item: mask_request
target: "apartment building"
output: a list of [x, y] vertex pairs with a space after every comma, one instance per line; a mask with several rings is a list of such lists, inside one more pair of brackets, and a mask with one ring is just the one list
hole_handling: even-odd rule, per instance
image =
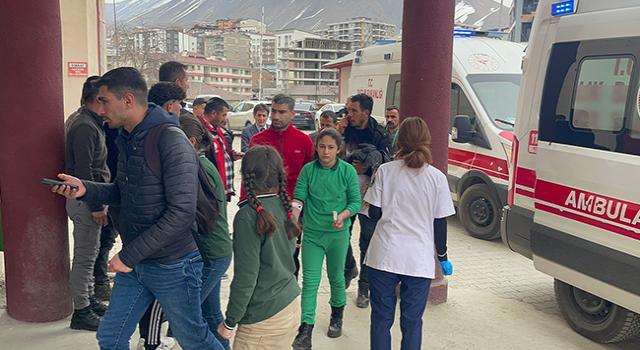
[[187, 65], [187, 74], [189, 82], [199, 82], [210, 86], [239, 94], [246, 97], [252, 96], [252, 70], [250, 67], [237, 64], [222, 60], [207, 58], [204, 55], [193, 52], [184, 52], [179, 54], [174, 55], [176, 61], [180, 62]]
[[260, 43], [261, 34], [250, 34], [251, 44], [250, 57], [251, 55], [250, 63], [252, 67], [259, 68], [260, 64], [260, 50], [262, 50], [262, 63], [264, 68], [272, 69], [276, 67], [276, 35], [272, 33], [266, 33], [262, 35], [262, 47]]
[[338, 70], [334, 69], [324, 69], [323, 65], [333, 60], [343, 57], [352, 51], [351, 46], [351, 42], [330, 39], [314, 38], [305, 38], [300, 40], [292, 42], [288, 47], [283, 47], [279, 48], [280, 55], [279, 60], [278, 79], [279, 87], [286, 88], [301, 85], [328, 85], [332, 86], [338, 84]]
[[387, 40], [393, 38], [395, 34], [396, 25], [376, 21], [366, 17], [357, 17], [346, 21], [332, 23], [328, 24], [328, 28], [314, 31], [314, 33], [331, 39], [347, 41], [351, 42], [351, 50], [355, 50], [366, 47], [373, 44], [379, 40]]
[[205, 56], [220, 58], [224, 58], [229, 62], [244, 66], [249, 66], [251, 62], [250, 52], [251, 46], [251, 39], [247, 34], [230, 32], [231, 33], [224, 33], [214, 36], [209, 36], [205, 37]]

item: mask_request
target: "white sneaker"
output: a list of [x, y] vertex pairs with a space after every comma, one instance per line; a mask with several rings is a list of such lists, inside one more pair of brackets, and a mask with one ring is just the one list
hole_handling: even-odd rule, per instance
[[168, 337], [161, 337], [161, 342], [157, 349], [158, 350], [170, 350], [176, 345], [176, 341], [172, 338]]
[[[160, 350], [170, 350], [174, 347], [175, 347], [176, 343], [174, 339], [169, 337], [161, 337], [161, 341], [160, 345], [155, 349]], [[140, 338], [137, 346], [137, 350], [145, 350], [144, 343], [145, 343], [145, 339], [144, 338]]]

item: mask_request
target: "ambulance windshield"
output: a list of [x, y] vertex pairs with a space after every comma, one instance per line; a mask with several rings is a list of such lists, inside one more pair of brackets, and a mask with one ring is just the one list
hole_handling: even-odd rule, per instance
[[516, 113], [520, 84], [521, 74], [476, 74], [468, 76], [468, 80], [486, 112], [496, 126], [501, 129], [512, 131], [516, 118]]

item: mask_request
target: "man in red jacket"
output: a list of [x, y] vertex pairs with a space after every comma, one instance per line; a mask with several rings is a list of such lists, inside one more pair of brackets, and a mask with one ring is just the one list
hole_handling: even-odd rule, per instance
[[[314, 147], [312, 142], [308, 135], [302, 132], [293, 126], [291, 122], [295, 114], [294, 106], [295, 102], [291, 96], [284, 94], [278, 94], [272, 99], [271, 114], [272, 122], [271, 127], [261, 133], [255, 135], [251, 140], [249, 145], [249, 149], [256, 145], [270, 146], [276, 149], [280, 154], [283, 159], [284, 166], [287, 176], [287, 192], [292, 199], [297, 180], [303, 166], [314, 159]], [[245, 198], [243, 190], [241, 200]]]
[[[314, 159], [314, 147], [310, 137], [293, 126], [291, 122], [295, 114], [295, 101], [291, 96], [284, 94], [278, 94], [272, 99], [271, 114], [272, 123], [270, 127], [264, 131], [255, 135], [250, 141], [249, 148], [258, 145], [270, 146], [276, 149], [283, 159], [283, 163], [287, 178], [287, 192], [292, 199], [298, 178], [303, 166]], [[298, 258], [300, 247], [300, 240], [298, 240], [296, 250], [294, 256], [296, 269], [295, 273], [296, 279], [300, 268], [300, 263]], [[242, 189], [241, 201], [245, 199], [244, 189], [244, 185]]]

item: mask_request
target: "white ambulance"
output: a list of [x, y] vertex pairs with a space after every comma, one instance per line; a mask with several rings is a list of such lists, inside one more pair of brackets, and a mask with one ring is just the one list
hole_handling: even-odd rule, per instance
[[535, 268], [554, 277], [556, 297], [562, 313], [571, 327], [579, 333], [597, 342], [615, 342], [631, 338], [640, 331], [640, 127], [639, 61], [640, 55], [640, 2], [636, 0], [575, 0], [565, 1], [541, 0], [538, 6], [529, 45], [523, 65], [524, 73], [521, 86], [515, 131], [508, 202], [502, 224], [503, 241], [513, 250], [532, 259]]
[[[451, 88], [452, 95], [450, 121], [452, 128], [457, 115], [460, 121], [469, 123], [470, 132], [449, 141], [449, 153], [448, 178], [452, 196], [458, 207], [460, 219], [468, 233], [477, 238], [494, 239], [500, 237], [500, 221], [502, 208], [506, 203], [512, 139], [521, 74], [521, 67], [525, 45], [501, 40], [503, 33], [477, 32], [457, 29], [454, 33], [453, 70]], [[340, 101], [345, 101], [347, 97], [359, 93], [365, 93], [375, 100], [372, 115], [383, 126], [386, 106], [394, 105], [399, 107], [402, 115], [402, 106], [400, 106], [401, 42], [383, 45], [374, 45], [358, 51], [341, 59], [328, 63], [324, 68], [340, 68]]]

